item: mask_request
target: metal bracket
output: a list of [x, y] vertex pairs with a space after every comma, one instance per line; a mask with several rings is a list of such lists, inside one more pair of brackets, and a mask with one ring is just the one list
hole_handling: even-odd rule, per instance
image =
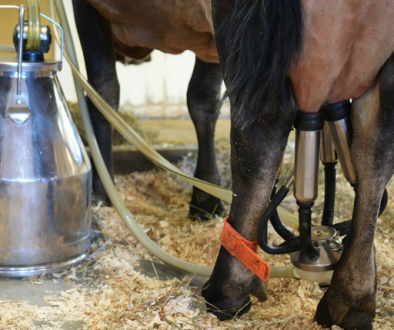
[[11, 104], [9, 108], [7, 110], [6, 115], [17, 125], [22, 125], [30, 118], [31, 112], [31, 111], [26, 102], [23, 96], [18, 95]]

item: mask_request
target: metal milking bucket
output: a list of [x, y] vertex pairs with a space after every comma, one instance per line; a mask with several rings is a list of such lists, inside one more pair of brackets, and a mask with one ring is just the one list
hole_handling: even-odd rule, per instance
[[[15, 31], [14, 39], [18, 50], [18, 59], [0, 58], [0, 276], [13, 277], [23, 277], [61, 271], [74, 265], [86, 258], [86, 254], [90, 244], [91, 222], [90, 212], [91, 198], [91, 164], [70, 114], [67, 103], [57, 78], [62, 62], [40, 60], [40, 56], [26, 54], [25, 47], [28, 29], [24, 27], [24, 7], [21, 5], [19, 23]], [[49, 27], [41, 27], [40, 34], [41, 42], [49, 51], [50, 35]], [[30, 61], [22, 61], [22, 56], [30, 57]], [[0, 6], [8, 8], [20, 8], [15, 6]], [[20, 31], [24, 32], [20, 38]]]

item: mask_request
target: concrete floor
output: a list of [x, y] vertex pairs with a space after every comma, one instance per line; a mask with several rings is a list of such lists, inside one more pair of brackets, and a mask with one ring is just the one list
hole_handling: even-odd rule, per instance
[[[42, 284], [36, 285], [25, 279], [12, 279], [0, 278], [0, 300], [12, 300], [25, 301], [32, 305], [40, 307], [47, 306], [52, 306], [44, 300], [44, 297], [48, 296], [48, 290], [53, 294], [58, 292], [70, 290], [73, 287], [60, 278], [56, 278], [57, 282], [55, 284], [52, 278], [44, 278]], [[191, 276], [191, 274], [177, 270], [164, 264], [153, 262], [160, 280], [165, 280], [175, 278], [173, 277], [181, 278], [187, 275]], [[142, 260], [134, 265], [135, 270], [139, 271], [143, 274], [150, 277], [156, 278], [156, 273], [151, 262]], [[78, 330], [83, 328], [83, 321], [67, 321], [62, 325], [62, 329], [67, 330]], [[191, 284], [200, 290], [207, 279], [200, 276], [195, 276]], [[35, 325], [39, 328], [50, 325], [50, 322], [36, 322]], [[77, 283], [88, 286], [89, 284], [79, 280]]]
[[38, 306], [51, 306], [42, 299], [47, 295], [46, 291], [51, 291], [56, 292], [65, 291], [71, 289], [71, 286], [66, 284], [62, 279], [58, 279], [58, 283], [54, 283], [52, 279], [44, 279], [44, 283], [39, 285], [35, 285], [24, 279], [0, 279], [0, 300], [20, 300], [27, 301], [32, 304]]
[[[44, 301], [44, 297], [48, 295], [48, 290], [54, 293], [68, 290], [72, 288], [71, 285], [66, 284], [60, 277], [55, 284], [52, 279], [44, 279], [42, 284], [38, 285], [35, 285], [24, 279], [6, 279], [2, 278], [0, 281], [0, 300], [12, 300], [25, 301], [32, 305], [40, 307], [51, 305]], [[62, 328], [65, 330], [73, 330], [82, 329], [83, 323], [82, 321], [68, 321], [63, 324]], [[39, 328], [50, 325], [50, 322], [36, 322], [35, 325]]]

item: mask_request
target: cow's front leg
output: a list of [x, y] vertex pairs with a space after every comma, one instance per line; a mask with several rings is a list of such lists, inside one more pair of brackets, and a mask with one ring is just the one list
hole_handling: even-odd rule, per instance
[[[216, 160], [214, 141], [214, 135], [216, 123], [219, 116], [221, 103], [220, 96], [221, 85], [223, 80], [220, 65], [215, 63], [208, 63], [201, 60], [196, 57], [196, 61], [194, 69], [189, 85], [187, 95], [187, 101], [189, 112], [196, 130], [198, 142], [198, 156], [195, 177], [220, 186], [220, 177]], [[194, 187], [191, 201], [189, 214], [194, 219], [199, 218], [203, 220], [209, 219], [211, 214], [216, 214], [220, 215], [225, 212], [221, 201], [198, 188]]]
[[[256, 233], [258, 223], [268, 202], [283, 156], [289, 133], [292, 128], [296, 111], [296, 107], [293, 101], [291, 108], [283, 109], [272, 107], [268, 113], [264, 113], [260, 120], [241, 129], [236, 121], [232, 119], [231, 138], [231, 164], [233, 183], [233, 201], [230, 212], [229, 223], [241, 236], [250, 241], [257, 241]], [[222, 320], [231, 318], [236, 314], [241, 315], [250, 309], [250, 301], [249, 294], [261, 286], [261, 280], [255, 275], [235, 257], [231, 256], [222, 246], [213, 272], [202, 293], [207, 302], [207, 307]]]
[[[98, 92], [114, 109], [118, 110], [120, 89], [117, 77], [115, 63], [115, 53], [110, 22], [106, 19], [86, 0], [73, 0], [74, 12], [80, 40], [84, 55], [87, 73], [89, 81]], [[112, 153], [112, 140], [113, 130], [111, 125], [99, 111], [89, 98], [88, 101], [88, 106], [97, 142], [107, 168], [113, 179], [114, 171]], [[92, 187], [94, 197], [99, 200], [104, 200], [109, 203], [105, 189], [101, 182], [94, 164], [93, 165], [93, 176]]]
[[352, 161], [356, 171], [357, 176], [356, 195], [351, 232], [343, 253], [328, 290], [319, 304], [315, 318], [318, 323], [326, 327], [336, 324], [347, 330], [352, 329], [372, 329], [372, 321], [375, 315], [376, 303], [376, 274], [374, 241], [375, 227], [381, 200], [386, 184], [393, 174], [394, 166], [394, 97], [393, 93], [394, 87], [393, 75], [394, 71], [393, 55], [384, 68], [379, 78], [378, 84], [367, 92], [360, 98], [354, 101], [352, 105], [352, 122], [354, 134], [351, 150]]

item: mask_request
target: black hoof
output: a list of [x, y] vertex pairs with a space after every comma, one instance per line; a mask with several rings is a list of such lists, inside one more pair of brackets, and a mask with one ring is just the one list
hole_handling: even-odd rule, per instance
[[235, 300], [231, 300], [219, 292], [215, 290], [209, 290], [209, 283], [207, 282], [203, 287], [202, 294], [206, 301], [207, 311], [217, 316], [220, 321], [230, 320], [236, 317], [239, 317], [249, 311], [252, 305], [252, 303], [248, 294], [244, 294]]
[[372, 319], [364, 312], [360, 310], [355, 309], [351, 309], [353, 310], [350, 310], [341, 323], [340, 326], [341, 327], [346, 330], [355, 330], [353, 329], [362, 330], [372, 330], [373, 328], [372, 323]]
[[93, 194], [92, 197], [92, 206], [96, 206], [100, 205], [105, 206], [112, 207], [112, 203], [108, 197], [102, 198], [103, 197], [98, 197]]
[[328, 307], [327, 295], [325, 294], [319, 303], [317, 309], [314, 319], [318, 324], [324, 328], [331, 328], [334, 324], [330, 315]]
[[212, 219], [215, 215], [222, 216], [225, 214], [225, 209], [223, 205], [222, 201], [214, 197], [209, 197], [207, 200], [201, 203], [197, 203], [193, 200], [191, 201], [189, 211], [189, 217], [193, 220], [197, 220], [199, 219], [204, 221]]
[[[345, 330], [371, 330], [373, 329], [371, 316], [369, 316], [363, 311], [356, 309], [350, 309], [347, 313], [341, 322], [337, 325]], [[325, 328], [331, 328], [335, 324], [332, 319], [330, 314], [329, 309], [327, 294], [325, 294], [319, 304], [315, 315], [314, 320], [321, 326]]]
[[106, 206], [112, 206], [112, 204], [106, 192], [102, 186], [101, 187], [100, 189], [93, 189], [92, 198], [92, 203], [93, 205], [97, 205], [101, 203], [105, 205]]

